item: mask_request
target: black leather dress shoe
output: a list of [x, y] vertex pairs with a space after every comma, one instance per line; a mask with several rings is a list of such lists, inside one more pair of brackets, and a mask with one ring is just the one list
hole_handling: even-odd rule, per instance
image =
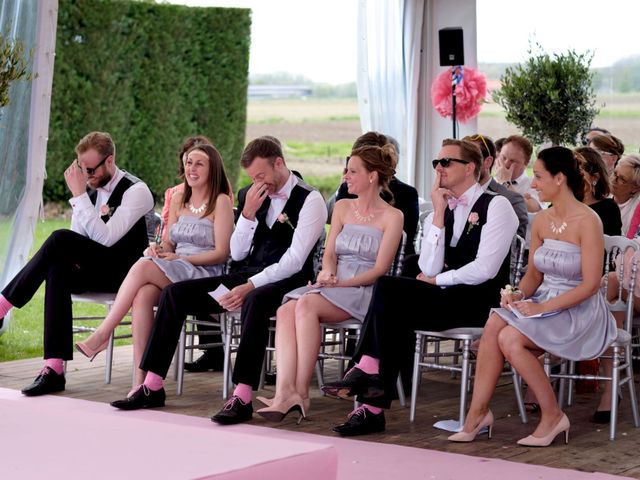
[[128, 397], [122, 400], [118, 400], [111, 402], [111, 406], [124, 410], [133, 410], [145, 408], [151, 408], [162, 407], [165, 405], [166, 395], [164, 388], [155, 391], [149, 389], [146, 385], [141, 385], [135, 392]]
[[[605, 424], [610, 423], [611, 419], [611, 410], [601, 411], [596, 410], [593, 415], [590, 421], [597, 424]], [[619, 406], [621, 401], [621, 397], [622, 396], [618, 395], [617, 400]]]
[[191, 372], [219, 371], [223, 371], [224, 365], [224, 359], [223, 355], [216, 353], [214, 354], [212, 350], [206, 350], [195, 362], [187, 362], [183, 365], [185, 370]]
[[353, 436], [371, 433], [384, 432], [386, 424], [384, 412], [377, 414], [372, 413], [363, 406], [361, 406], [351, 413], [345, 423], [338, 425], [333, 428], [333, 431], [343, 436]]
[[66, 382], [64, 374], [59, 374], [46, 365], [41, 371], [32, 384], [22, 390], [22, 394], [29, 396], [38, 396], [61, 391], [64, 391]]
[[229, 425], [241, 423], [252, 419], [253, 408], [251, 402], [245, 403], [237, 396], [232, 396], [225, 404], [221, 410], [210, 418], [213, 422], [224, 425]]
[[381, 378], [378, 374], [369, 374], [365, 372], [357, 367], [353, 367], [345, 375], [342, 380], [336, 382], [328, 383], [322, 386], [322, 390], [325, 394], [345, 398], [356, 395], [361, 395], [367, 398], [376, 398], [384, 395], [384, 385]]

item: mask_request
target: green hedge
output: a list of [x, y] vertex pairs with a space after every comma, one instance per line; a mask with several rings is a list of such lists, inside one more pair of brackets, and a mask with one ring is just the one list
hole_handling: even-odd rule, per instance
[[239, 168], [239, 159], [244, 145], [250, 37], [250, 11], [245, 9], [203, 8], [110, 0], [60, 0], [47, 163], [47, 178], [44, 189], [44, 201], [66, 200], [69, 196], [62, 173], [75, 157], [74, 146], [83, 135], [92, 130], [110, 131], [116, 144], [118, 165], [143, 179], [160, 199], [165, 188], [176, 183], [176, 154], [184, 137], [195, 134], [204, 134], [210, 137], [221, 152], [228, 173], [235, 185]]

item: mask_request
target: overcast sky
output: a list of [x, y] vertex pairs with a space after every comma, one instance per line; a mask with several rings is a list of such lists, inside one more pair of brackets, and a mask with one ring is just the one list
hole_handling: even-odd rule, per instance
[[[477, 0], [478, 36], [478, 61], [483, 62], [516, 62], [525, 60], [530, 39], [537, 41], [549, 53], [566, 51], [569, 47], [581, 52], [588, 50], [594, 51], [593, 67], [608, 66], [623, 57], [640, 53], [640, 46], [636, 32], [640, 11], [640, 0]], [[303, 75], [316, 82], [341, 83], [356, 81], [356, 38], [358, 0], [170, 0], [170, 3], [180, 3], [198, 6], [232, 6], [252, 9], [252, 40], [250, 62], [250, 74], [284, 71]]]

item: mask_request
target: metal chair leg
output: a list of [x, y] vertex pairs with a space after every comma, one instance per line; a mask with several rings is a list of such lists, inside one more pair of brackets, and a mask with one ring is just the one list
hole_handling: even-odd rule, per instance
[[418, 386], [418, 380], [420, 373], [420, 365], [419, 365], [422, 355], [422, 347], [423, 343], [421, 334], [416, 334], [416, 339], [413, 370], [412, 377], [411, 401], [410, 408], [410, 422], [414, 422], [415, 418], [416, 410], [416, 406]]

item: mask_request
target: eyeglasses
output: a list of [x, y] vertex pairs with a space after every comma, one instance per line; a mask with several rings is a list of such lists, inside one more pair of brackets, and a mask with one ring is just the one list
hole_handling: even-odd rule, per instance
[[463, 164], [467, 164], [471, 162], [468, 161], [454, 158], [446, 158], [448, 157], [440, 159], [434, 159], [432, 162], [434, 170], [439, 164], [444, 168], [447, 168], [450, 164], [451, 162], [455, 162]]
[[626, 178], [619, 176], [614, 170], [611, 175], [611, 180], [622, 185], [628, 185], [632, 183], [631, 180], [625, 179]]
[[82, 167], [77, 159], [76, 158], [76, 162], [81, 171], [82, 171], [88, 175], [93, 175], [98, 168], [100, 168], [111, 155], [112, 154], [110, 154], [106, 156], [94, 167]]

